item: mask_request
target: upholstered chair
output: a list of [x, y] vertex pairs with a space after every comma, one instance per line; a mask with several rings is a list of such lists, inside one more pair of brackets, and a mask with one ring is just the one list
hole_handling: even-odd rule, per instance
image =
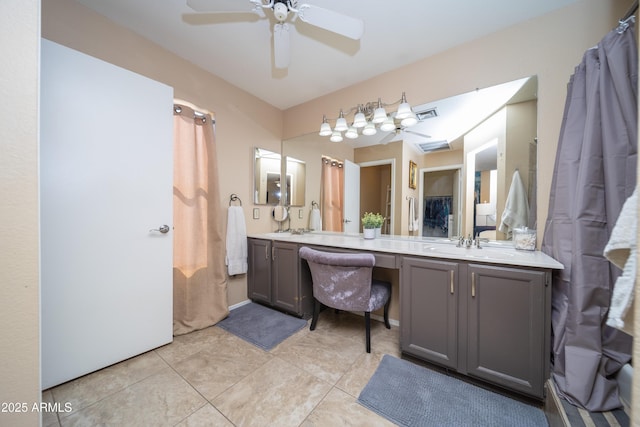
[[366, 333], [366, 351], [370, 354], [370, 313], [384, 306], [384, 318], [385, 326], [390, 329], [388, 315], [391, 293], [391, 283], [372, 279], [372, 273], [375, 262], [374, 254], [364, 253], [337, 253], [320, 251], [305, 247], [300, 247], [299, 252], [300, 257], [308, 262], [313, 284], [314, 310], [310, 330], [315, 330], [321, 306], [322, 305], [339, 310], [358, 312], [364, 312]]

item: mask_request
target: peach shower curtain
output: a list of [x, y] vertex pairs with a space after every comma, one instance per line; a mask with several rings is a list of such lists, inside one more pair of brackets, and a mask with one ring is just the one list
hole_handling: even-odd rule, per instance
[[173, 334], [179, 335], [202, 329], [215, 324], [228, 315], [227, 278], [225, 271], [225, 238], [223, 230], [223, 212], [219, 194], [217, 161], [212, 118], [209, 114], [201, 115], [188, 106], [175, 104], [174, 109], [174, 261], [173, 275], [174, 293]]
[[324, 231], [335, 231], [339, 232], [343, 231], [344, 180], [344, 173], [343, 162], [323, 156], [321, 174], [322, 180], [321, 184], [322, 216], [322, 226]]

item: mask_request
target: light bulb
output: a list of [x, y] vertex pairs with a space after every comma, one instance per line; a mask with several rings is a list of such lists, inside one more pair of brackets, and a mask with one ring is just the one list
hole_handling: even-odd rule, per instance
[[377, 131], [373, 123], [371, 122], [369, 122], [364, 128], [362, 132], [363, 135], [369, 136], [373, 135], [377, 133]]
[[353, 126], [346, 131], [345, 136], [347, 138], [351, 139], [355, 139], [358, 137], [358, 133], [356, 128]]
[[387, 119], [387, 114], [385, 109], [381, 107], [379, 107], [374, 111], [374, 115], [372, 121], [372, 122], [376, 124], [381, 123], [385, 120]]
[[389, 118], [388, 118], [381, 124], [380, 129], [381, 130], [387, 132], [395, 130], [396, 127], [394, 122], [393, 119]]
[[401, 120], [401, 125], [407, 127], [409, 127], [415, 125], [418, 121], [417, 117], [413, 111], [411, 111], [409, 115], [405, 118]]
[[387, 119], [387, 115], [386, 110], [382, 107], [382, 103], [381, 98], [378, 98], [378, 103], [377, 107], [374, 112], [374, 115], [372, 121], [374, 124], [378, 124], [383, 122], [383, 121]]
[[406, 99], [405, 93], [403, 92], [402, 96], [401, 103], [398, 108], [396, 115], [396, 119], [401, 120], [407, 118], [412, 112], [411, 106], [409, 104]]
[[364, 113], [362, 112], [362, 108], [359, 104], [358, 106], [358, 110], [354, 118], [353, 126], [356, 128], [361, 128], [365, 126], [367, 122]]
[[325, 121], [325, 122], [322, 123], [319, 134], [321, 136], [328, 136], [332, 134], [332, 131], [329, 123]]
[[347, 122], [345, 118], [344, 119], [344, 114], [342, 110], [341, 109], [339, 117], [336, 122], [336, 124], [334, 128], [335, 131], [342, 132], [347, 130], [348, 128]]
[[343, 138], [340, 132], [336, 131], [335, 130], [330, 138], [331, 143], [332, 142], [342, 142], [343, 140]]

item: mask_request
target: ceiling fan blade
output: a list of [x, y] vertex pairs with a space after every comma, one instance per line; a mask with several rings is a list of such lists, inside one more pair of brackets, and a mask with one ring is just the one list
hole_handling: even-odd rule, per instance
[[393, 132], [390, 132], [382, 138], [379, 142], [379, 144], [384, 145], [390, 142], [397, 136], [397, 133], [395, 131], [391, 131]]
[[186, 2], [187, 6], [196, 11], [201, 12], [220, 12], [224, 13], [233, 12], [246, 12], [254, 10], [257, 4], [251, 0], [187, 0]]
[[274, 25], [273, 36], [274, 58], [275, 68], [288, 68], [290, 61], [290, 48], [289, 25], [285, 23], [277, 23]]
[[413, 134], [427, 138], [432, 138], [432, 136], [430, 135], [425, 134], [418, 132], [412, 130], [404, 129], [404, 132]]
[[259, 13], [253, 12], [234, 12], [217, 13], [213, 12], [209, 13], [205, 12], [203, 13], [193, 13], [183, 14], [182, 18], [185, 23], [196, 26], [238, 22], [256, 22], [262, 18]]
[[364, 30], [364, 21], [354, 18], [326, 9], [320, 7], [307, 4], [303, 4], [298, 7], [298, 16], [302, 21], [349, 38], [354, 40], [358, 40], [362, 37]]

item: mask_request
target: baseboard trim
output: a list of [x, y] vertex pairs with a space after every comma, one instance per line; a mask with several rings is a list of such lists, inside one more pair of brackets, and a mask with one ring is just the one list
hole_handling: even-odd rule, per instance
[[568, 419], [557, 394], [552, 380], [548, 379], [545, 384], [546, 392], [544, 410], [550, 427], [571, 427]]

